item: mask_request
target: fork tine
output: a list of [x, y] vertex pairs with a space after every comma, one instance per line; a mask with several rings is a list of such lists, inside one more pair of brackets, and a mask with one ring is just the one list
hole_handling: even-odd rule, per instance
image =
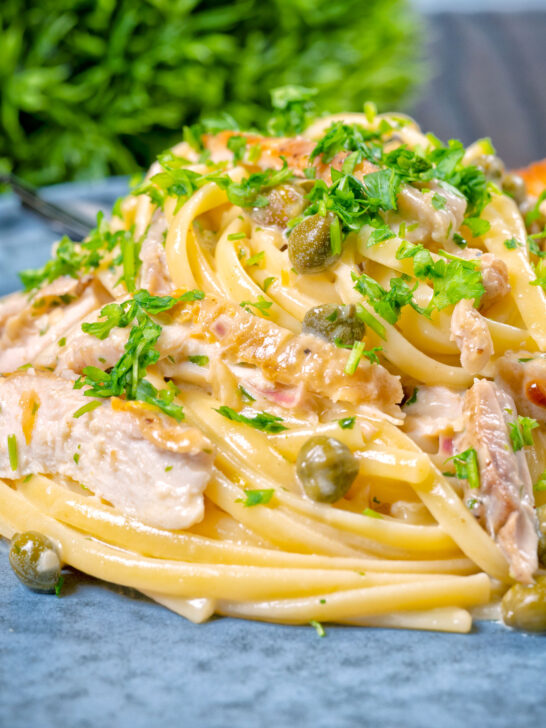
[[83, 217], [69, 212], [55, 204], [42, 199], [35, 188], [12, 174], [0, 174], [0, 183], [9, 184], [21, 201], [23, 207], [47, 222], [57, 232], [68, 235], [72, 239], [76, 241], [83, 240], [94, 226], [94, 223]]

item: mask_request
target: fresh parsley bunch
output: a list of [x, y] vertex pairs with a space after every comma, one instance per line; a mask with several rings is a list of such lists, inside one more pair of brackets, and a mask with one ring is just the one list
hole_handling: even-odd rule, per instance
[[[37, 184], [129, 173], [150, 163], [157, 153], [180, 138], [183, 124], [191, 124], [201, 115], [231, 114], [242, 125], [266, 128], [270, 89], [289, 84], [318, 89], [312, 100], [319, 111], [360, 110], [365, 99], [373, 99], [381, 107], [396, 107], [422, 74], [419, 54], [423, 44], [419, 25], [406, 0], [275, 0], [188, 1], [182, 0], [121, 0], [115, 3], [87, 0], [1, 0], [0, 7], [0, 169], [8, 169]], [[281, 114], [269, 121], [271, 133], [282, 133], [288, 116]], [[290, 107], [291, 125], [307, 112], [306, 102]], [[277, 108], [290, 103], [290, 99], [278, 98]]]

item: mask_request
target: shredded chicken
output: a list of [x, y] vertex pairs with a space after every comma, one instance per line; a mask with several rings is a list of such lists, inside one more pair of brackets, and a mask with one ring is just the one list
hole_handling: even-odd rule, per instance
[[463, 299], [455, 305], [451, 320], [451, 340], [456, 342], [461, 354], [461, 367], [471, 374], [475, 374], [483, 370], [489, 362], [494, 352], [492, 338], [486, 320], [473, 306], [471, 300]]
[[507, 267], [503, 260], [490, 253], [484, 253], [480, 250], [475, 248], [467, 248], [458, 252], [459, 257], [469, 260], [473, 260], [479, 262], [482, 276], [482, 283], [485, 289], [480, 301], [479, 310], [482, 312], [486, 311], [502, 300], [509, 292], [511, 288], [509, 283]]
[[451, 448], [446, 453], [444, 444], [451, 441], [454, 435], [462, 429], [462, 406], [463, 394], [444, 386], [420, 386], [414, 391], [415, 401], [405, 405], [404, 410], [406, 417], [404, 423], [404, 429], [421, 448], [427, 452], [437, 452], [442, 444], [444, 451], [444, 457], [451, 455]]
[[499, 545], [509, 564], [512, 577], [524, 583], [531, 583], [537, 567], [538, 527], [535, 514], [532, 483], [523, 449], [514, 453], [508, 429], [509, 424], [516, 422], [517, 416], [515, 404], [511, 397], [495, 384], [487, 380], [476, 380], [473, 386], [466, 392], [463, 408], [464, 432], [457, 444], [457, 451], [461, 452], [469, 448], [474, 448], [477, 454], [480, 474], [480, 489], [468, 489], [468, 495], [478, 501], [479, 505], [473, 510]]
[[344, 371], [349, 353], [312, 335], [295, 335], [279, 326], [256, 316], [251, 315], [227, 301], [217, 302], [208, 298], [194, 306], [194, 314], [204, 336], [208, 332], [220, 341], [224, 357], [231, 362], [242, 362], [257, 366], [268, 380], [284, 385], [293, 386], [301, 383], [309, 392], [336, 402], [340, 401], [374, 406], [387, 413], [396, 415], [400, 413], [397, 403], [403, 398], [399, 378], [392, 375], [380, 365], [361, 360], [353, 376], [348, 376]]
[[500, 382], [509, 389], [516, 402], [518, 410], [521, 414], [531, 417], [542, 423], [546, 423], [546, 359], [544, 355], [539, 353], [532, 353], [524, 352], [509, 352], [496, 361], [497, 375]]
[[57, 353], [62, 347], [64, 334], [74, 326], [79, 324], [86, 316], [109, 300], [109, 296], [98, 281], [89, 277], [78, 280], [64, 276], [40, 290], [31, 299], [21, 294], [16, 294], [21, 298], [13, 298], [3, 308], [4, 315], [0, 321], [0, 373], [12, 372], [24, 365], [35, 362], [40, 353], [52, 348]]
[[171, 294], [174, 287], [168, 271], [166, 255], [164, 245], [164, 235], [167, 229], [167, 223], [164, 215], [161, 211], [157, 211], [143, 240], [140, 252], [140, 258], [142, 262], [140, 270], [139, 287], [147, 290], [153, 295], [163, 296]]
[[[75, 418], [73, 413], [94, 401], [73, 389], [72, 383], [49, 374], [20, 373], [0, 378], [0, 478], [18, 478], [30, 474], [61, 475], [79, 482], [96, 495], [104, 498], [125, 513], [153, 526], [169, 529], [187, 528], [202, 519], [204, 511], [203, 491], [211, 475], [213, 457], [211, 444], [199, 430], [173, 422], [145, 404], [116, 399], [106, 400], [96, 409]], [[9, 436], [16, 436], [16, 462], [10, 461], [7, 444]]]
[[[206, 356], [211, 364], [221, 359], [240, 383], [280, 406], [291, 408], [311, 401], [307, 396], [374, 407], [395, 417], [400, 417], [399, 403], [403, 394], [398, 377], [392, 375], [381, 365], [362, 360], [353, 375], [343, 373], [350, 353], [311, 335], [295, 335], [274, 323], [253, 315], [228, 301], [217, 301], [209, 297], [202, 301], [180, 307], [173, 323], [164, 325], [157, 346], [161, 354], [160, 367], [162, 374], [175, 379], [189, 377], [190, 381], [213, 384], [210, 366], [199, 367], [188, 362], [188, 357], [198, 355]], [[100, 340], [82, 331], [78, 324], [66, 336], [66, 343], [61, 351], [48, 350], [49, 358], [39, 357], [39, 365], [53, 368], [61, 376], [79, 375], [85, 366], [96, 366], [105, 369], [114, 365], [122, 355], [130, 329], [114, 329], [106, 339]], [[100, 312], [95, 312], [89, 320], [96, 321]], [[241, 364], [251, 365], [253, 369], [237, 366]]]
[[[453, 244], [449, 245], [449, 241], [453, 232], [457, 231], [462, 223], [466, 209], [466, 201], [464, 197], [453, 189], [444, 188], [438, 182], [428, 182], [425, 192], [411, 185], [406, 185], [401, 189], [398, 200], [399, 210], [405, 221], [411, 223], [416, 221], [419, 225], [413, 233], [418, 240], [434, 250], [452, 248]], [[432, 204], [434, 195], [443, 199], [443, 206], [438, 209]]]

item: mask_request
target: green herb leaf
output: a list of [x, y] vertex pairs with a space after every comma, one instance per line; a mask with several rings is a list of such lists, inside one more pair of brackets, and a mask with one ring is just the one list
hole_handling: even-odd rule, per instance
[[539, 477], [537, 481], [534, 485], [534, 489], [537, 493], [538, 492], [546, 491], [546, 469]]
[[353, 417], [348, 417], [338, 420], [338, 424], [341, 429], [353, 429], [354, 426], [356, 421], [356, 416], [351, 416]]
[[94, 400], [84, 405], [76, 411], [73, 415], [74, 418], [78, 418], [82, 416], [87, 413], [91, 412], [97, 408], [102, 404], [99, 400]]
[[468, 483], [469, 488], [476, 489], [480, 487], [480, 478], [477, 454], [475, 449], [470, 448], [447, 459], [446, 462], [453, 461], [455, 469], [455, 474], [458, 479], [462, 480], [466, 479]]
[[274, 489], [245, 489], [244, 491], [246, 497], [244, 501], [240, 500], [245, 507], [252, 507], [258, 505], [265, 505], [270, 502], [274, 494]]
[[208, 365], [209, 361], [209, 357], [205, 355], [190, 355], [189, 354], [188, 359], [190, 362], [202, 367], [204, 367]]
[[363, 515], [374, 518], [379, 519], [381, 519], [385, 517], [380, 513], [368, 507], [363, 511]]
[[222, 405], [216, 412], [230, 420], [251, 426], [255, 429], [268, 433], [275, 434], [288, 429], [288, 428], [281, 424], [283, 420], [281, 417], [264, 412], [260, 412], [252, 416], [247, 416], [237, 412], [230, 407]]
[[258, 301], [254, 302], [248, 301], [241, 301], [240, 306], [250, 313], [254, 313], [251, 308], [258, 310], [261, 314], [265, 316], [269, 316], [268, 309], [273, 305], [273, 301], [268, 301], [263, 297], [259, 295]]
[[10, 467], [12, 471], [17, 471], [18, 467], [18, 448], [16, 436], [15, 434], [11, 434], [7, 436], [7, 444]]
[[319, 621], [315, 620], [310, 620], [310, 624], [316, 631], [319, 637], [321, 638], [325, 637], [326, 633], [323, 626]]

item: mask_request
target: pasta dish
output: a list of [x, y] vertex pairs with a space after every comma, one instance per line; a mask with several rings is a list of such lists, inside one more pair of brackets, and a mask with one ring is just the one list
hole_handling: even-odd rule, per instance
[[509, 626], [546, 629], [546, 358], [546, 271], [542, 244], [546, 205], [538, 170], [508, 174], [486, 138], [466, 148], [458, 141], [442, 142], [404, 115], [366, 112], [323, 117], [300, 129], [288, 126], [294, 106], [286, 102], [284, 122], [271, 135], [197, 126], [186, 128], [183, 142], [160, 156], [146, 176], [80, 244], [63, 237], [44, 267], [21, 272], [24, 289], [0, 301], [0, 533], [12, 541], [10, 560], [18, 576], [31, 588], [59, 591], [62, 565], [139, 591], [197, 623], [215, 614], [290, 624], [313, 624], [322, 635], [322, 622], [458, 631], [470, 631], [473, 616], [503, 618]]

